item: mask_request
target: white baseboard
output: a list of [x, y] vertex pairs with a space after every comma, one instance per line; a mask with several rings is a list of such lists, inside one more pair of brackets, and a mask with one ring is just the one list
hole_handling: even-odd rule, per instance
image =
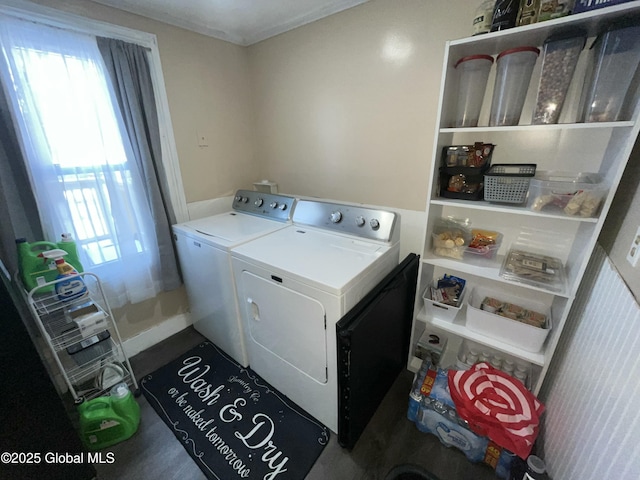
[[192, 324], [190, 314], [180, 314], [174, 316], [167, 320], [126, 340], [124, 340], [122, 344], [125, 354], [129, 358], [183, 330]]

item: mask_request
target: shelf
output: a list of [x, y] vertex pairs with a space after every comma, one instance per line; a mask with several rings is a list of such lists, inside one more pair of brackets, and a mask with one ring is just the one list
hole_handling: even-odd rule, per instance
[[452, 270], [477, 276], [489, 281], [493, 281], [516, 286], [530, 290], [567, 298], [571, 298], [567, 286], [560, 291], [553, 290], [522, 283], [510, 281], [500, 276], [500, 268], [502, 264], [503, 257], [499, 255], [494, 261], [487, 261], [487, 266], [481, 266], [476, 264], [435, 256], [426, 251], [421, 260], [423, 263], [449, 270]]
[[575, 27], [584, 29], [589, 37], [595, 36], [610, 23], [626, 18], [630, 13], [635, 13], [640, 7], [640, 1], [634, 1], [618, 5], [601, 8], [586, 12], [524, 26], [451, 41], [450, 48], [455, 48], [456, 55], [463, 56], [481, 52], [487, 54], [496, 54], [517, 44], [522, 45], [542, 45], [549, 36]]
[[620, 121], [618, 122], [600, 122], [580, 123], [558, 124], [533, 125], [497, 126], [483, 126], [459, 128], [441, 128], [440, 133], [474, 133], [509, 132], [539, 132], [563, 130], [561, 131], [573, 130], [578, 131], [582, 130], [601, 129], [628, 128], [635, 126], [633, 121]]
[[[122, 380], [133, 389], [137, 390], [138, 386], [129, 361], [122, 347], [122, 341], [99, 279], [95, 274], [88, 272], [76, 274], [83, 282], [85, 289], [81, 296], [71, 299], [62, 297], [54, 290], [58, 283], [69, 281], [69, 276], [37, 286], [29, 292], [22, 290], [41, 334], [52, 354], [52, 359], [59, 369], [74, 400], [83, 401], [106, 393], [106, 390], [98, 388], [94, 385], [94, 380], [104, 367], [111, 363], [117, 363], [123, 370]], [[96, 343], [88, 345], [95, 335], [106, 332], [109, 334]], [[73, 354], [69, 354], [67, 348], [80, 342], [82, 348]], [[21, 285], [20, 276], [16, 273], [16, 281]]]
[[598, 217], [587, 217], [571, 216], [553, 213], [539, 212], [534, 211], [522, 206], [513, 206], [506, 204], [499, 204], [487, 202], [483, 200], [475, 201], [448, 199], [439, 197], [430, 201], [431, 205], [441, 205], [441, 206], [480, 210], [487, 212], [493, 212], [537, 217], [542, 218], [556, 219], [566, 221], [582, 223], [598, 223]]
[[[426, 217], [417, 295], [422, 296], [426, 286], [446, 272], [466, 279], [469, 286], [491, 285], [492, 289], [529, 299], [539, 299], [553, 310], [553, 329], [547, 336], [541, 352], [532, 353], [504, 342], [501, 332], [488, 330], [481, 334], [466, 327], [466, 305], [461, 309], [453, 321], [436, 318], [439, 313], [423, 308], [415, 312], [408, 364], [409, 370], [418, 371], [421, 361], [412, 354], [422, 332], [430, 328], [446, 333], [450, 342], [473, 342], [529, 363], [535, 372], [531, 392], [538, 394], [568, 320], [573, 302], [609, 208], [637, 137], [640, 104], [628, 105], [624, 114], [633, 120], [609, 122], [578, 122], [583, 83], [591, 58], [587, 51], [597, 36], [616, 21], [640, 15], [640, 0], [630, 2], [539, 23], [447, 42], [428, 186]], [[528, 45], [541, 47], [551, 35], [567, 33], [574, 28], [585, 30], [588, 39], [567, 95], [566, 110], [560, 118], [564, 123], [541, 125], [487, 126], [493, 91], [489, 82], [483, 99], [479, 127], [450, 128], [456, 115], [457, 83], [455, 64], [462, 57], [477, 54], [497, 55], [506, 49]], [[527, 204], [496, 203], [439, 197], [442, 148], [451, 145], [471, 145], [480, 140], [500, 147], [493, 154], [492, 163], [536, 163], [538, 171], [593, 172], [602, 176], [601, 191], [605, 191], [600, 214], [594, 217], [568, 216], [559, 208], [534, 212]], [[448, 216], [466, 219], [476, 225], [500, 232], [504, 235], [495, 259], [470, 258], [458, 259], [436, 256], [432, 248], [433, 232], [439, 219]], [[565, 267], [565, 285], [533, 285], [500, 277], [504, 257], [515, 245], [522, 245], [522, 250], [545, 251], [561, 260]], [[536, 85], [545, 71], [538, 63], [534, 70], [523, 108], [522, 123], [530, 123], [529, 111], [535, 104]], [[416, 306], [424, 300], [416, 297]]]
[[490, 337], [482, 335], [468, 329], [464, 324], [464, 320], [466, 313], [466, 305], [461, 311], [453, 322], [438, 319], [427, 315], [424, 306], [417, 315], [417, 319], [427, 324], [439, 329], [504, 352], [530, 362], [542, 367], [545, 363], [545, 356], [543, 352], [535, 353], [525, 351], [519, 348]]

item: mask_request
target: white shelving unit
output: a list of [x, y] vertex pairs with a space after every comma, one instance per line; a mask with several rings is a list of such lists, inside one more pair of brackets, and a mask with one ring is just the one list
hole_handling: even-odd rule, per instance
[[[416, 345], [425, 329], [444, 333], [450, 341], [442, 362], [445, 366], [455, 364], [459, 346], [464, 339], [529, 365], [530, 370], [529, 387], [536, 395], [539, 391], [565, 325], [567, 317], [640, 129], [640, 114], [638, 104], [629, 106], [625, 121], [594, 123], [577, 123], [578, 107], [588, 56], [588, 50], [595, 37], [612, 22], [640, 13], [640, 0], [553, 20], [450, 42], [446, 44], [445, 56], [426, 209], [427, 214], [409, 357], [409, 368], [416, 372], [422, 361], [414, 355]], [[480, 54], [496, 55], [509, 48], [524, 46], [541, 46], [550, 35], [562, 33], [577, 27], [587, 32], [588, 40], [579, 60], [558, 125], [530, 125], [541, 69], [542, 53], [534, 69], [519, 126], [489, 127], [488, 122], [495, 71], [495, 64], [488, 82], [478, 128], [451, 128], [455, 111], [457, 84], [454, 66], [457, 60], [467, 55]], [[521, 205], [498, 204], [481, 201], [454, 200], [439, 196], [439, 172], [443, 147], [453, 145], [471, 145], [479, 141], [496, 144], [491, 163], [536, 163], [538, 171], [593, 172], [602, 175], [607, 191], [599, 216], [594, 218], [573, 217], [555, 213], [536, 212]], [[422, 295], [426, 287], [445, 273], [465, 278], [469, 289], [479, 285], [486, 288], [542, 302], [551, 307], [552, 327], [541, 351], [534, 353], [526, 351], [487, 335], [481, 335], [466, 327], [466, 305], [452, 322], [433, 317], [425, 310]], [[563, 259], [566, 273], [566, 286], [559, 291], [510, 281], [500, 276], [500, 265], [512, 244], [525, 229], [535, 229], [549, 239], [548, 254]], [[472, 227], [498, 231], [503, 234], [503, 240], [496, 259], [480, 264], [440, 257], [432, 254], [431, 237], [437, 218], [450, 217], [470, 219]]]
[[[108, 393], [111, 386], [116, 383], [124, 382], [138, 395], [138, 386], [128, 359], [123, 350], [121, 338], [105, 295], [100, 279], [93, 273], [86, 272], [78, 274], [86, 286], [86, 292], [77, 298], [61, 299], [55, 291], [56, 284], [68, 280], [66, 278], [43, 284], [25, 294], [27, 302], [42, 336], [75, 402], [79, 403]], [[104, 369], [115, 371], [119, 374], [106, 383], [96, 382], [96, 377], [104, 374]], [[95, 327], [83, 331], [80, 326], [84, 323], [77, 321], [82, 319], [83, 315], [91, 315], [96, 322], [88, 322]], [[119, 381], [112, 380], [119, 377]]]

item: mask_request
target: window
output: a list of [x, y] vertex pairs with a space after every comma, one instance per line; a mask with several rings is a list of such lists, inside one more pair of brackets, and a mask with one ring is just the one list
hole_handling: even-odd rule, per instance
[[52, 241], [63, 232], [73, 232], [84, 268], [100, 275], [106, 284], [110, 299], [115, 306], [143, 300], [157, 294], [161, 288], [158, 246], [149, 205], [146, 199], [144, 182], [135, 160], [115, 99], [95, 37], [8, 17], [0, 22], [0, 39], [6, 62], [2, 66], [3, 81], [12, 86], [9, 93], [25, 159], [37, 201], [44, 230]]
[[[78, 245], [94, 266], [119, 258], [118, 249], [113, 240], [112, 234], [115, 230], [110, 192], [117, 195], [124, 193], [124, 185], [132, 185], [131, 175], [114, 111], [100, 70], [95, 63], [71, 55], [14, 47], [20, 51], [16, 58], [17, 67], [30, 79], [29, 88], [33, 97], [33, 106], [38, 110], [45, 138], [51, 151], [52, 162], [56, 169], [58, 180], [62, 186], [68, 206]], [[135, 251], [141, 253], [143, 249], [138, 240]], [[107, 164], [112, 167], [107, 171], [101, 168]], [[109, 183], [114, 186], [110, 189], [105, 186]]]

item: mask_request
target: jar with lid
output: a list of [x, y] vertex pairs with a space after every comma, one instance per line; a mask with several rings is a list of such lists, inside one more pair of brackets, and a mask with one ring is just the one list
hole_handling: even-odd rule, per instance
[[530, 455], [527, 459], [527, 463], [525, 473], [521, 480], [544, 480], [545, 478], [546, 466], [544, 461], [539, 457], [535, 455]]

